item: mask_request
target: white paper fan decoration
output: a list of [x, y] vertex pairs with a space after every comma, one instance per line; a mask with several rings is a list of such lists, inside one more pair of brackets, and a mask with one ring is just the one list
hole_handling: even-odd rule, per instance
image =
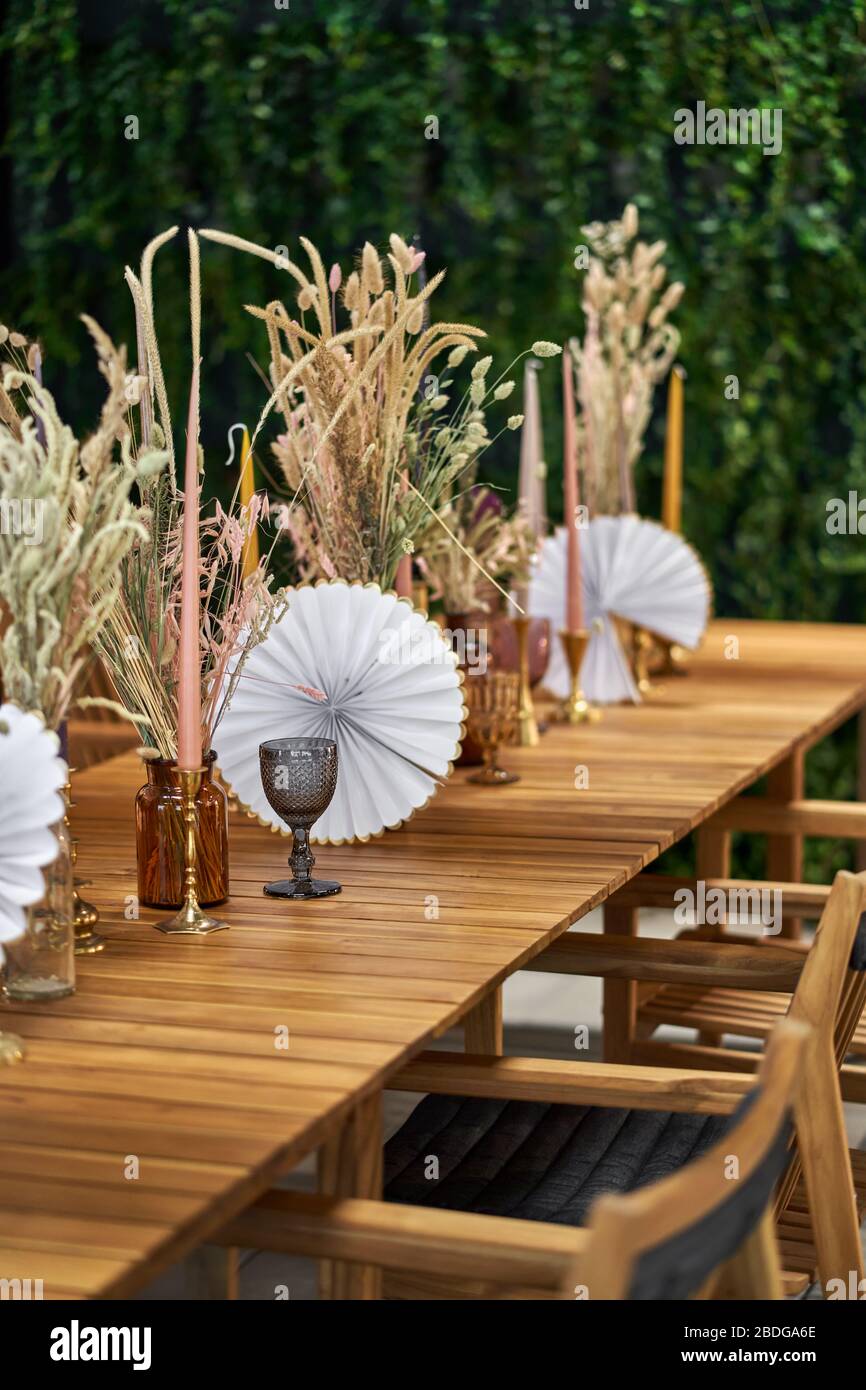
[[[586, 696], [595, 703], [641, 700], [612, 619], [616, 616], [634, 622], [666, 640], [693, 650], [699, 644], [709, 618], [712, 596], [710, 581], [696, 553], [683, 538], [656, 523], [632, 515], [595, 517], [579, 536], [586, 626], [595, 627], [581, 670], [581, 682]], [[544, 540], [530, 585], [529, 610], [532, 616], [548, 617], [556, 634], [565, 623], [566, 559], [566, 529], [562, 526]], [[556, 697], [565, 698], [569, 689], [569, 677], [561, 642], [557, 639], [551, 642], [551, 661], [543, 683]]]
[[64, 803], [60, 791], [68, 778], [66, 763], [58, 756], [59, 739], [35, 713], [25, 713], [13, 705], [3, 704], [0, 708], [0, 914], [0, 943], [21, 937], [26, 927], [25, 908], [40, 900], [45, 892], [42, 868], [53, 862], [58, 852], [58, 842], [52, 828], [64, 815]]
[[[284, 833], [289, 833], [267, 802], [260, 779], [258, 744], [278, 737], [332, 737], [337, 741], [339, 769], [336, 791], [328, 809], [312, 828], [310, 839], [318, 844], [362, 840], [398, 825], [429, 800], [458, 755], [465, 712], [458, 660], [437, 626], [406, 601], [375, 586], [339, 580], [285, 590], [289, 610], [248, 657], [228, 709], [214, 735], [221, 774], [244, 808]], [[325, 693], [323, 702], [297, 687]]]

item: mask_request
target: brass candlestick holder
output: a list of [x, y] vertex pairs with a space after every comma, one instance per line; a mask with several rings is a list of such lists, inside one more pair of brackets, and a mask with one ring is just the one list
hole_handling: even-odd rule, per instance
[[21, 1038], [15, 1034], [0, 1032], [0, 1067], [23, 1061], [25, 1056], [24, 1044]]
[[[106, 939], [96, 932], [95, 928], [100, 919], [98, 909], [87, 900], [81, 897], [78, 890], [80, 886], [87, 886], [91, 880], [74, 877], [73, 899], [74, 955], [90, 955], [100, 953], [106, 947]], [[77, 857], [77, 840], [72, 838], [72, 861], [74, 867]]]
[[196, 797], [205, 768], [201, 767], [196, 769], [179, 769], [178, 774], [183, 801], [183, 811], [186, 830], [184, 861], [184, 890], [185, 900], [177, 914], [163, 922], [155, 924], [156, 929], [166, 934], [201, 935], [228, 929], [228, 924], [203, 912], [197, 900], [196, 877]]
[[539, 732], [531, 692], [529, 654], [529, 632], [530, 620], [528, 616], [519, 616], [512, 619], [518, 646], [518, 669], [519, 683], [517, 729], [517, 741], [520, 746], [535, 747], [539, 745]]
[[[106, 941], [95, 929], [99, 921], [99, 912], [95, 906], [80, 896], [78, 889], [91, 881], [76, 876], [73, 880], [73, 907], [74, 955], [93, 955], [105, 949]], [[69, 813], [75, 805], [71, 798], [71, 780], [64, 785], [64, 793], [66, 804], [64, 819], [69, 834], [71, 849], [71, 862], [74, 871], [77, 862], [78, 840], [72, 833]], [[77, 769], [69, 768], [70, 777]]]
[[661, 638], [656, 638], [656, 644], [661, 656], [661, 663], [655, 670], [655, 674], [668, 677], [677, 677], [686, 676], [688, 672], [685, 662], [685, 649], [678, 644]]
[[594, 722], [600, 718], [600, 711], [591, 705], [585, 696], [580, 686], [580, 671], [582, 663], [591, 634], [587, 628], [574, 631], [563, 629], [559, 634], [564, 648], [569, 669], [571, 689], [569, 695], [560, 705], [557, 718], [561, 721], [576, 724], [587, 722]]
[[654, 644], [652, 635], [640, 625], [634, 624], [632, 628], [632, 658], [633, 674], [638, 690], [642, 696], [650, 694], [653, 688], [649, 672], [650, 655]]

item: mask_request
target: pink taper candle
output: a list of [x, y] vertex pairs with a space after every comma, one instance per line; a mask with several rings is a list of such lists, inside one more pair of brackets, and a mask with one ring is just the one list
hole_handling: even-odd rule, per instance
[[572, 361], [567, 347], [562, 354], [563, 390], [563, 441], [564, 518], [567, 531], [566, 617], [566, 627], [569, 632], [581, 631], [584, 626], [578, 519], [579, 492], [578, 488], [576, 422]]
[[199, 501], [198, 454], [199, 366], [197, 361], [194, 365], [190, 391], [185, 468], [182, 538], [183, 542], [178, 687], [178, 768], [185, 770], [199, 769], [202, 763], [200, 638], [201, 614], [200, 596]]
[[[518, 488], [518, 512], [525, 520], [533, 534], [536, 548], [540, 547], [547, 533], [546, 489], [542, 426], [538, 381], [539, 359], [529, 358], [524, 365], [523, 398], [524, 421], [521, 431]], [[530, 588], [528, 584], [515, 587], [516, 604], [524, 613], [528, 612]]]
[[406, 553], [398, 562], [395, 580], [395, 590], [398, 596], [411, 599], [413, 591], [412, 586], [412, 561], [411, 554]]

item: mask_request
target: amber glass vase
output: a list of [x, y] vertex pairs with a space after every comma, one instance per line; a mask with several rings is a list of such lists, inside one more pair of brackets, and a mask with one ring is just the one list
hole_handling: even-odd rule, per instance
[[[183, 897], [184, 843], [185, 835], [182, 799], [175, 760], [154, 759], [146, 762], [147, 782], [138, 792], [135, 805], [138, 896], [143, 905], [163, 908], [180, 907]], [[212, 749], [204, 759], [205, 770], [197, 796], [196, 863], [198, 902], [209, 906], [224, 902], [229, 894], [228, 840], [228, 809], [225, 789], [211, 778], [216, 755]]]

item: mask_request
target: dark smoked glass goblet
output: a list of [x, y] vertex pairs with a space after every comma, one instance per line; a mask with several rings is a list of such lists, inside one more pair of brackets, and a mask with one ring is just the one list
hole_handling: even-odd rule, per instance
[[334, 740], [325, 738], [280, 738], [262, 743], [259, 748], [261, 777], [266, 797], [271, 807], [290, 828], [293, 835], [292, 851], [288, 861], [294, 877], [269, 883], [264, 886], [264, 893], [269, 896], [291, 898], [314, 898], [334, 895], [342, 890], [339, 882], [313, 879], [311, 874], [315, 861], [309, 843], [309, 830], [328, 807], [334, 794], [338, 771], [337, 747]]

